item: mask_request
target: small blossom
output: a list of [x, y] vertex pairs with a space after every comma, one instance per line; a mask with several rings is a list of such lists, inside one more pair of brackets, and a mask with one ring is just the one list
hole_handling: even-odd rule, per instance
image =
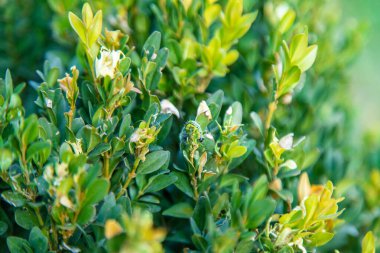
[[294, 160], [287, 160], [286, 162], [281, 165], [281, 167], [286, 167], [292, 170], [297, 168], [297, 165]]
[[232, 111], [233, 112], [231, 105], [226, 112], [227, 115], [232, 115]]
[[48, 108], [52, 108], [52, 100], [50, 99], [46, 99], [46, 105]]
[[130, 138], [130, 142], [134, 143], [139, 141], [140, 136], [138, 132], [139, 131], [135, 131], [131, 136]]
[[208, 133], [207, 132], [204, 136], [209, 139], [212, 140], [214, 140], [214, 138], [212, 134]]
[[168, 100], [164, 99], [165, 100], [162, 100], [160, 104], [161, 104], [161, 112], [164, 113], [174, 114], [177, 118], [180, 118], [180, 114], [177, 108]]
[[283, 137], [279, 140], [279, 144], [283, 149], [288, 150], [292, 149], [293, 145], [293, 138], [294, 134], [292, 133], [289, 134]]
[[281, 20], [285, 15], [288, 11], [289, 10], [289, 6], [286, 4], [282, 4], [278, 6], [275, 10], [276, 18], [277, 16], [278, 20]]
[[114, 78], [117, 72], [117, 67], [123, 53], [119, 50], [116, 51], [103, 48], [101, 50], [101, 54], [100, 58], [96, 58], [95, 64], [96, 76], [96, 78], [109, 76], [112, 80]]
[[211, 112], [206, 102], [204, 101], [202, 101], [199, 106], [197, 112], [197, 116], [201, 115], [199, 114], [204, 114], [210, 121], [212, 118]]

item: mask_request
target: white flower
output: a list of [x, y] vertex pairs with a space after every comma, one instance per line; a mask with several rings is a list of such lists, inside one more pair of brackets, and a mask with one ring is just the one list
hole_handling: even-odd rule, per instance
[[96, 78], [109, 76], [112, 80], [114, 78], [117, 71], [117, 67], [123, 53], [119, 50], [116, 51], [112, 50], [111, 51], [105, 48], [102, 48], [100, 58], [96, 58], [95, 63]]
[[52, 100], [48, 98], [46, 100], [46, 105], [48, 108], [52, 108]]
[[202, 101], [199, 106], [197, 112], [197, 116], [199, 116], [201, 114], [205, 114], [205, 115], [210, 121], [212, 118], [211, 112], [206, 102], [204, 101]]
[[295, 161], [290, 159], [291, 160], [288, 160], [282, 164], [281, 165], [280, 167], [286, 167], [292, 170], [297, 168], [297, 163], [296, 165]]
[[180, 114], [177, 108], [168, 100], [165, 99], [160, 102], [161, 108], [161, 112], [164, 113], [169, 114], [173, 114], [178, 118], [180, 118]]
[[283, 149], [288, 150], [292, 149], [293, 145], [293, 138], [294, 134], [292, 133], [289, 134], [283, 137], [279, 140], [279, 144]]
[[137, 130], [131, 135], [130, 140], [130, 142], [134, 143], [139, 141], [140, 136]]
[[207, 132], [204, 136], [209, 139], [212, 140], [214, 140], [214, 138], [212, 134], [208, 133]]
[[289, 10], [289, 6], [286, 4], [282, 4], [278, 6], [275, 10], [276, 15], [279, 21], [280, 20], [285, 16], [285, 15], [288, 11]]
[[231, 105], [226, 112], [227, 115], [232, 115], [232, 111], [233, 112]]

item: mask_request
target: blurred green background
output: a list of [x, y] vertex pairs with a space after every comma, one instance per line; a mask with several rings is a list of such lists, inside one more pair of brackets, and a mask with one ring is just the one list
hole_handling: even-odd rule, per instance
[[[24, 81], [38, 78], [37, 77], [32, 67], [38, 66], [41, 70], [44, 59], [47, 57], [44, 53], [47, 49], [54, 50], [52, 41], [54, 41], [49, 22], [51, 18], [49, 9], [46, 0], [13, 0], [20, 4], [9, 5], [6, 0], [0, 0], [0, 35], [9, 37], [12, 28], [16, 25], [16, 29], [20, 32], [13, 34], [12, 38], [2, 42], [0, 40], [0, 73], [4, 73], [8, 66], [17, 77], [25, 77]], [[350, 68], [350, 76], [349, 80], [353, 102], [355, 106], [359, 125], [364, 130], [371, 130], [380, 128], [380, 65], [378, 62], [380, 58], [380, 34], [378, 28], [380, 25], [380, 16], [378, 12], [380, 9], [380, 0], [346, 0], [342, 1], [343, 11], [342, 16], [354, 23], [355, 19], [366, 22], [368, 27], [365, 37], [365, 45], [359, 57]], [[24, 13], [16, 18], [12, 13], [17, 6], [34, 6], [31, 8], [26, 8], [18, 10]], [[24, 36], [33, 30], [33, 36]], [[26, 53], [30, 55], [27, 57], [21, 57]], [[11, 55], [12, 62], [8, 62]], [[47, 45], [43, 47], [36, 45]]]
[[380, 0], [350, 0], [343, 2], [344, 10], [343, 16], [349, 18], [354, 18], [368, 23], [368, 29], [365, 38], [366, 43], [359, 57], [351, 67], [350, 76], [351, 91], [355, 106], [357, 110], [359, 125], [365, 130], [379, 129], [380, 125], [380, 66], [379, 62], [380, 56], [380, 35], [379, 31], [380, 23], [380, 17], [379, 13], [380, 7]]

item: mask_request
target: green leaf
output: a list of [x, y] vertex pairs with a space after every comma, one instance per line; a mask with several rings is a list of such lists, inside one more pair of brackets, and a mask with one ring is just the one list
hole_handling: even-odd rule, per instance
[[13, 236], [9, 236], [7, 239], [7, 243], [10, 253], [33, 253], [29, 243], [24, 239], [17, 237]]
[[13, 83], [10, 71], [9, 69], [6, 70], [5, 79], [5, 90], [6, 100], [9, 100], [11, 98], [13, 91]]
[[69, 20], [70, 24], [79, 37], [82, 42], [86, 44], [87, 43], [86, 36], [86, 29], [82, 21], [74, 13], [70, 12], [69, 13]]
[[15, 207], [19, 207], [24, 206], [27, 200], [20, 194], [16, 192], [8, 191], [6, 191], [1, 194], [2, 198], [8, 203], [14, 206]]
[[93, 47], [92, 46], [97, 40], [101, 34], [102, 28], [102, 12], [100, 9], [96, 14], [93, 20], [92, 24], [89, 29], [87, 36], [87, 42], [89, 47]]
[[94, 206], [92, 205], [88, 205], [84, 207], [83, 207], [80, 212], [77, 220], [78, 224], [83, 225], [87, 224], [88, 223], [94, 218], [96, 214], [96, 210]]
[[87, 155], [92, 158], [92, 157], [96, 157], [104, 153], [105, 152], [109, 151], [111, 149], [111, 145], [108, 143], [100, 143]]
[[167, 209], [163, 212], [163, 215], [168, 216], [179, 218], [188, 218], [192, 217], [193, 212], [193, 208], [192, 207], [189, 203], [185, 202], [183, 202], [174, 205]]
[[48, 248], [48, 240], [47, 238], [38, 227], [33, 227], [33, 228], [30, 233], [29, 237], [29, 241], [31, 246], [35, 253], [36, 252], [40, 252], [42, 253], [47, 252]]
[[34, 115], [31, 115], [26, 119], [24, 123], [24, 127], [21, 138], [22, 142], [23, 145], [27, 146], [31, 143], [37, 138], [39, 133], [38, 124], [38, 120], [37, 116], [33, 114]]
[[93, 21], [93, 13], [91, 7], [89, 3], [85, 3], [82, 8], [82, 16], [83, 22], [86, 26], [87, 29], [89, 26]]
[[293, 24], [296, 17], [296, 14], [294, 10], [291, 9], [290, 8], [282, 18], [278, 25], [278, 26], [277, 30], [282, 34], [289, 30]]
[[109, 182], [105, 179], [97, 179], [91, 184], [89, 186], [86, 192], [85, 199], [83, 202], [83, 206], [85, 206], [97, 203], [98, 202], [104, 198], [108, 193], [109, 186]]
[[12, 154], [10, 150], [4, 148], [0, 148], [0, 170], [4, 171], [8, 169], [12, 164], [13, 160], [13, 158]]
[[46, 83], [47, 83], [49, 87], [54, 87], [54, 86], [57, 82], [57, 80], [59, 76], [60, 73], [58, 68], [51, 68], [48, 73], [46, 77]]
[[188, 196], [192, 198], [194, 197], [194, 194], [193, 189], [190, 183], [190, 180], [187, 175], [181, 172], [173, 171], [175, 172], [171, 172], [178, 178], [176, 182], [174, 183], [176, 187]]
[[[150, 48], [153, 48], [155, 52], [156, 51], [160, 48], [161, 40], [161, 33], [157, 31], [155, 31], [149, 36], [145, 43], [143, 47], [143, 50], [144, 52]], [[150, 53], [152, 53], [151, 51]]]
[[252, 111], [250, 114], [250, 116], [253, 122], [254, 126], [258, 129], [260, 134], [263, 136], [264, 130], [263, 124], [261, 118], [256, 112]]
[[198, 201], [194, 209], [193, 216], [193, 218], [195, 222], [199, 229], [203, 230], [206, 229], [207, 225], [207, 222], [206, 222], [209, 215], [212, 215], [211, 205], [209, 200], [207, 196], [201, 196], [198, 200]]
[[31, 144], [27, 150], [27, 154], [26, 155], [27, 161], [29, 161], [34, 157], [37, 155], [38, 155], [40, 164], [41, 163], [45, 163], [49, 156], [51, 151], [51, 142], [49, 141], [44, 141], [40, 140], [42, 141], [38, 141]]
[[298, 60], [297, 65], [301, 70], [303, 72], [307, 71], [313, 64], [314, 63], [317, 56], [318, 46], [316, 45], [312, 45], [305, 50], [303, 58], [299, 61]]
[[152, 192], [157, 192], [165, 188], [174, 183], [177, 179], [177, 177], [172, 173], [168, 174], [161, 174], [157, 176], [150, 178], [146, 188], [146, 189], [143, 191], [147, 193]]
[[33, 228], [34, 226], [38, 226], [39, 225], [38, 220], [36, 216], [33, 212], [28, 209], [22, 210], [24, 209], [17, 209], [15, 213], [15, 220], [18, 225], [23, 228], [27, 230], [29, 230]]
[[251, 201], [251, 202], [264, 199], [267, 195], [268, 189], [268, 181], [266, 175], [262, 175], [259, 179], [257, 179], [254, 185]]
[[362, 253], [375, 253], [375, 238], [372, 232], [373, 231], [369, 231], [365, 236], [362, 241]]
[[276, 201], [270, 198], [266, 198], [266, 199], [259, 200], [252, 202], [249, 208], [248, 218], [246, 227], [250, 229], [252, 229], [256, 228], [264, 222], [265, 222], [268, 217], [273, 214], [274, 211], [276, 207]]
[[324, 245], [331, 240], [334, 236], [334, 234], [333, 233], [325, 232], [318, 232], [314, 234], [310, 237], [310, 246], [315, 247], [321, 246]]
[[198, 249], [202, 250], [202, 252], [207, 252], [207, 244], [208, 246], [206, 239], [201, 236], [202, 235], [197, 234], [193, 234], [192, 236], [192, 240], [194, 244], [195, 244]]
[[163, 167], [168, 161], [170, 158], [170, 152], [168, 151], [159, 150], [148, 154], [146, 157], [145, 161], [138, 166], [137, 173], [140, 174], [148, 174], [156, 171]]
[[231, 159], [237, 158], [242, 156], [246, 153], [247, 149], [245, 146], [234, 146], [230, 148], [227, 153], [227, 156]]
[[0, 236], [4, 234], [8, 229], [8, 224], [2, 221], [0, 221]]
[[301, 71], [299, 67], [295, 66], [293, 66], [288, 72], [284, 73], [282, 78], [280, 84], [279, 83], [278, 97], [280, 97], [291, 91], [298, 83], [300, 79], [301, 75]]
[[206, 102], [209, 106], [211, 113], [213, 119], [217, 119], [218, 117], [223, 103], [224, 93], [222, 90], [218, 90], [209, 97]]
[[240, 102], [234, 102], [228, 109], [226, 112], [223, 123], [224, 123], [225, 126], [240, 126], [242, 121], [243, 114], [243, 110], [242, 106]]

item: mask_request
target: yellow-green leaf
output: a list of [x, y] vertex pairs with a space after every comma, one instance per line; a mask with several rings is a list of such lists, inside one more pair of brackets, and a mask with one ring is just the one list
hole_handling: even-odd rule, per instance
[[372, 232], [370, 230], [365, 236], [362, 241], [362, 253], [375, 253], [375, 238]]
[[92, 23], [93, 21], [93, 13], [91, 8], [89, 4], [87, 3], [85, 3], [82, 9], [82, 16], [83, 22], [86, 28], [88, 29]]
[[95, 16], [88, 32], [88, 44], [90, 48], [95, 42], [96, 42], [100, 35], [102, 30], [102, 11], [98, 11]]
[[85, 43], [86, 43], [86, 31], [85, 27], [83, 23], [74, 13], [70, 12], [69, 13], [69, 21], [72, 27], [79, 37], [82, 42]]

